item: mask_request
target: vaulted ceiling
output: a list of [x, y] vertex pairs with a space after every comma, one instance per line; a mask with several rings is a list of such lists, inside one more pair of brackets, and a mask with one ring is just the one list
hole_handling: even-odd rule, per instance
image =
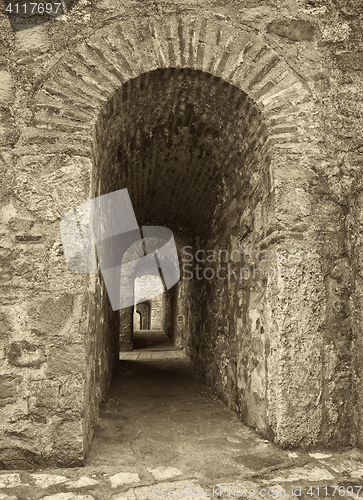
[[162, 224], [172, 228], [181, 227], [200, 232], [206, 231], [212, 222], [218, 199], [226, 182], [240, 182], [240, 178], [233, 180], [237, 170], [243, 170], [247, 158], [252, 156], [257, 143], [265, 136], [259, 113], [246, 95], [242, 91], [218, 78], [200, 71], [185, 69], [167, 69], [150, 72], [126, 83], [105, 107], [96, 127], [98, 166], [101, 179], [101, 194], [124, 188], [128, 189], [139, 224]]

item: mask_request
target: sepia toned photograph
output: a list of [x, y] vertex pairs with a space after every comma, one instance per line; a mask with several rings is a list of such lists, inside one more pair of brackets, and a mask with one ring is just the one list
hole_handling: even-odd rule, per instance
[[363, 0], [65, 0], [42, 2], [0, 0], [0, 500], [147, 500], [170, 498], [277, 500], [363, 499]]

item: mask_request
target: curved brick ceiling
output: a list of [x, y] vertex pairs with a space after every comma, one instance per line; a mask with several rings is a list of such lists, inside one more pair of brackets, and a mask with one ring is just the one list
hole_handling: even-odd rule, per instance
[[244, 92], [214, 76], [200, 71], [187, 69], [160, 69], [143, 75], [128, 82], [114, 96], [104, 110], [96, 126], [98, 164], [101, 176], [101, 194], [124, 188], [128, 188], [139, 224], [162, 224], [174, 229], [182, 227], [199, 232], [207, 231], [213, 220], [214, 213], [223, 184], [230, 184], [237, 172], [244, 168], [246, 160], [258, 143], [266, 138], [265, 129], [255, 108]]

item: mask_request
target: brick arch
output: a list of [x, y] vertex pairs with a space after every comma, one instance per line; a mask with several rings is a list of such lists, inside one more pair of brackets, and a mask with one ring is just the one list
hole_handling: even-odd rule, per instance
[[139, 20], [134, 25], [127, 22], [116, 22], [100, 29], [84, 42], [69, 50], [51, 70], [40, 77], [34, 86], [34, 94], [31, 104], [34, 114], [32, 123], [23, 139], [23, 144], [37, 150], [44, 136], [48, 137], [47, 152], [53, 151], [91, 155], [94, 136], [94, 126], [104, 111], [104, 106], [123, 84], [143, 74], [162, 68], [188, 68], [202, 71], [218, 77], [245, 92], [261, 112], [273, 143], [288, 143], [291, 150], [294, 143], [301, 143], [306, 130], [312, 126], [306, 103], [311, 100], [311, 94], [307, 86], [264, 40], [262, 36], [250, 28], [238, 28], [231, 23], [217, 18], [193, 18], [189, 16], [166, 16], [161, 19]]

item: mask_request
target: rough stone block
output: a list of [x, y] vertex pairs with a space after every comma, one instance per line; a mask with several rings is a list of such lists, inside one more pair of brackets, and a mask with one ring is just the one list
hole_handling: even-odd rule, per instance
[[82, 425], [80, 419], [76, 419], [73, 421], [67, 421], [57, 426], [54, 430], [52, 438], [54, 453], [52, 457], [53, 463], [59, 463], [66, 467], [75, 467], [83, 465], [84, 453], [82, 429]]
[[31, 414], [46, 417], [56, 412], [59, 408], [59, 401], [60, 397], [59, 390], [59, 383], [46, 380], [35, 381], [30, 384], [31, 395], [28, 401], [29, 410]]
[[15, 218], [9, 222], [9, 227], [12, 231], [17, 232], [21, 232], [28, 231], [32, 227], [34, 223], [32, 220]]
[[85, 369], [85, 355], [84, 346], [79, 344], [75, 344], [61, 348], [53, 348], [49, 350], [49, 354], [47, 357], [47, 367], [46, 371], [49, 376], [60, 375], [75, 375], [84, 373]]
[[72, 294], [67, 293], [55, 300], [51, 298], [44, 300], [34, 311], [33, 309], [29, 311], [29, 317], [33, 319], [34, 325], [38, 330], [48, 333], [59, 333], [64, 326], [66, 322], [72, 315], [74, 298]]
[[0, 145], [5, 146], [11, 146], [15, 144], [18, 140], [20, 135], [19, 130], [13, 126], [11, 119], [10, 110], [8, 109], [0, 109]]
[[21, 52], [28, 52], [34, 50], [39, 50], [43, 52], [47, 50], [50, 45], [46, 30], [44, 26], [37, 26], [33, 27], [20, 31], [16, 34], [17, 43], [18, 47]]
[[45, 361], [44, 349], [38, 345], [32, 344], [27, 341], [21, 341], [17, 342], [13, 342], [9, 347], [7, 351], [7, 357], [9, 364], [19, 367], [26, 367], [39, 368]]
[[285, 37], [293, 41], [309, 41], [313, 40], [314, 34], [314, 27], [309, 21], [292, 19], [294, 20], [284, 20], [272, 22], [267, 25], [267, 32], [269, 33], [276, 34], [280, 36]]
[[13, 100], [14, 96], [13, 87], [12, 77], [10, 73], [5, 71], [0, 71], [0, 104], [4, 105], [6, 104], [10, 104]]
[[354, 70], [355, 71], [359, 71], [363, 70], [363, 51], [354, 50], [356, 51], [346, 51], [335, 56], [339, 64], [339, 67], [344, 71]]
[[21, 376], [5, 375], [0, 375], [0, 400], [7, 400], [7, 404], [11, 399], [11, 402], [14, 402], [19, 392], [19, 387], [22, 380]]
[[31, 445], [17, 439], [5, 439], [0, 441], [0, 469], [10, 470], [23, 469], [33, 469], [39, 466], [39, 453], [34, 446]]

